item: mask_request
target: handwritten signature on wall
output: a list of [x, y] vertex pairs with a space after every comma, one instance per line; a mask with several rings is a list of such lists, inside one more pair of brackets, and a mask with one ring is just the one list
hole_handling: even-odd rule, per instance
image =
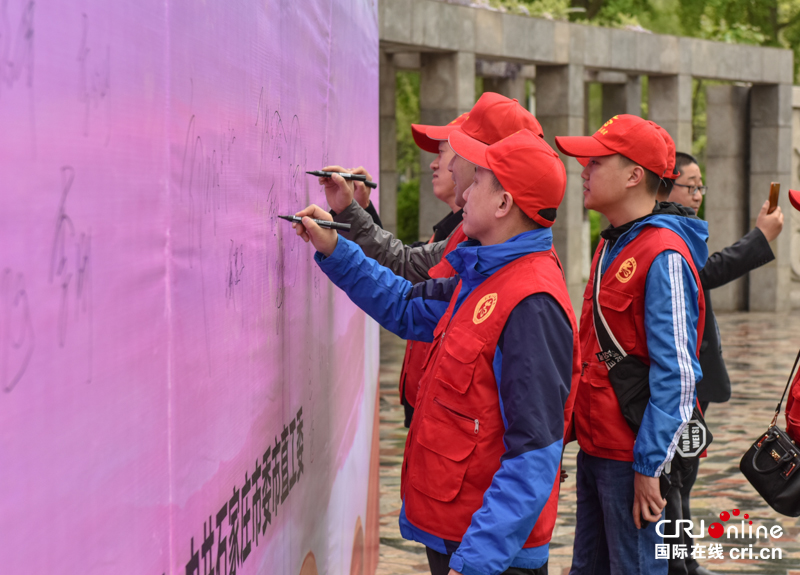
[[[99, 108], [100, 104], [105, 101], [110, 89], [110, 46], [106, 45], [104, 52], [93, 53], [88, 43], [88, 14], [82, 13], [82, 35], [77, 59], [79, 63], [79, 88], [78, 101], [84, 105], [83, 136], [89, 137], [90, 111]], [[110, 131], [106, 138], [106, 146], [108, 143]]]
[[0, 96], [3, 89], [12, 89], [21, 79], [28, 88], [33, 86], [34, 68], [34, 1], [22, 2], [22, 9], [19, 21], [13, 30], [8, 13], [9, 0], [0, 0]]
[[93, 316], [91, 258], [91, 230], [83, 231], [77, 229], [67, 211], [67, 200], [75, 179], [75, 170], [70, 166], [63, 166], [61, 170], [62, 187], [60, 201], [55, 222], [50, 261], [49, 280], [50, 284], [57, 286], [60, 292], [60, 300], [57, 325], [57, 340], [60, 348], [65, 348], [69, 337], [71, 323], [82, 321], [88, 322], [88, 339], [86, 348], [89, 368], [87, 382], [91, 381], [92, 349], [92, 324]]
[[[292, 116], [288, 132], [285, 129], [280, 109], [270, 111], [266, 101], [264, 88], [262, 87], [257, 105], [255, 125], [259, 130], [260, 149], [257, 187], [259, 191], [266, 189], [267, 215], [269, 221], [274, 221], [281, 207], [290, 212], [309, 203], [308, 198], [300, 196], [299, 192], [303, 187], [300, 178], [307, 164], [307, 149], [301, 140], [300, 119], [296, 114]], [[293, 241], [284, 246], [278, 258], [266, 259], [267, 268], [276, 279], [275, 302], [276, 308], [280, 309], [284, 302], [285, 290], [294, 286], [294, 275], [299, 264], [299, 245]], [[274, 169], [264, 176], [265, 162], [269, 163]], [[280, 231], [276, 230], [272, 234], [273, 238], [281, 240]], [[276, 329], [280, 329], [280, 324], [276, 324]], [[271, 246], [267, 246], [268, 254]]]
[[35, 338], [29, 299], [27, 294], [25, 276], [21, 273], [15, 273], [9, 267], [3, 271], [0, 281], [0, 335], [0, 385], [5, 393], [12, 391], [22, 378], [28, 368], [35, 346]]

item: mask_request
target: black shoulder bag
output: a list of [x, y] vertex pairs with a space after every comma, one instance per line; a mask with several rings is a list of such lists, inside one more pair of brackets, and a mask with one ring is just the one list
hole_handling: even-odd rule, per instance
[[[597, 354], [597, 358], [606, 365], [611, 385], [614, 391], [624, 418], [633, 432], [637, 434], [650, 398], [649, 375], [649, 366], [634, 356], [627, 354], [617, 341], [602, 314], [599, 303], [602, 264], [608, 247], [606, 242], [595, 269], [592, 301], [594, 325], [597, 339], [601, 351]], [[678, 442], [675, 459], [687, 459], [698, 457], [710, 444], [713, 438], [705, 423], [703, 416], [695, 404], [690, 421], [686, 425]], [[667, 465], [665, 470], [668, 474], [671, 466]]]
[[755, 489], [772, 508], [781, 514], [794, 517], [800, 516], [800, 473], [796, 473], [800, 465], [800, 451], [795, 443], [787, 433], [776, 425], [784, 399], [791, 383], [800, 358], [799, 352], [788, 381], [767, 431], [758, 438], [744, 455], [740, 463], [740, 470]]

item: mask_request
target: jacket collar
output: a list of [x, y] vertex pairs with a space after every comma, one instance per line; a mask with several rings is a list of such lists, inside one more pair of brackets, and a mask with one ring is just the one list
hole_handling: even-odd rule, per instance
[[450, 263], [470, 290], [500, 269], [515, 260], [531, 253], [546, 251], [552, 248], [553, 237], [551, 228], [539, 228], [514, 236], [502, 244], [483, 246], [475, 239], [460, 243], [456, 250], [446, 256]]

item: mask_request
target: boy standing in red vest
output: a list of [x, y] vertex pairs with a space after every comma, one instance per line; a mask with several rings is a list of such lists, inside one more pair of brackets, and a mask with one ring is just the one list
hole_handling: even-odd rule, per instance
[[[388, 329], [405, 338], [432, 342], [407, 440], [402, 473], [401, 534], [426, 545], [432, 574], [546, 574], [549, 546], [557, 510], [559, 469], [571, 387], [576, 386], [580, 370], [576, 324], [560, 265], [552, 248], [551, 226], [565, 190], [566, 172], [556, 153], [538, 135], [524, 129], [489, 146], [458, 131], [450, 135], [450, 144], [459, 156], [477, 166], [472, 184], [465, 192], [464, 231], [470, 238], [446, 257], [457, 273], [453, 278], [433, 279], [414, 285], [364, 256], [358, 246], [304, 218], [297, 232], [318, 249], [315, 258], [323, 271], [359, 306]], [[325, 210], [312, 205], [297, 215], [331, 219]]]
[[[704, 301], [697, 272], [706, 262], [707, 222], [659, 211], [655, 196], [662, 177], [668, 177], [667, 147], [659, 126], [630, 114], [613, 117], [591, 137], [556, 137], [557, 146], [567, 155], [590, 159], [584, 170], [584, 206], [604, 214], [612, 225], [602, 232], [585, 294], [581, 319], [580, 340], [583, 369], [575, 403], [574, 422], [579, 445], [577, 487], [578, 507], [571, 574], [666, 575], [667, 559], [656, 559], [656, 545], [663, 542], [654, 529], [666, 503], [660, 492], [659, 479], [672, 462], [679, 438], [695, 407], [695, 385], [702, 377], [698, 356], [704, 322]], [[642, 376], [646, 393], [637, 418], [631, 418], [635, 403], [617, 397], [620, 371], [625, 364], [629, 376]]]

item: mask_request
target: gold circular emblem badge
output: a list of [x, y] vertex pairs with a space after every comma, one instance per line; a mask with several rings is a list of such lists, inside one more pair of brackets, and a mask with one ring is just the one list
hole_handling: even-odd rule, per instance
[[635, 273], [637, 266], [636, 260], [633, 258], [629, 258], [622, 263], [617, 273], [616, 272], [616, 277], [619, 281], [623, 283], [627, 283], [631, 279]]
[[473, 321], [476, 325], [481, 323], [487, 319], [491, 314], [498, 300], [497, 292], [487, 295], [480, 299], [474, 310]]

